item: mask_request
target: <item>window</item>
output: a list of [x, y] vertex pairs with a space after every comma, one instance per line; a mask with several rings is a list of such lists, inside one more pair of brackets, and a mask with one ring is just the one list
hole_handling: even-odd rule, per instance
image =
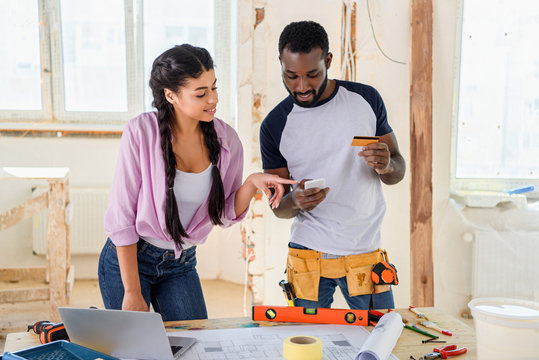
[[539, 193], [539, 49], [536, 45], [539, 32], [539, 2], [531, 0], [461, 0], [462, 23], [457, 45], [458, 62], [455, 94], [458, 98], [455, 102], [453, 147], [452, 182], [454, 190], [505, 190], [513, 187], [531, 184], [536, 186], [535, 195]]
[[152, 61], [163, 51], [175, 45], [186, 43], [208, 48], [214, 59], [220, 92], [220, 104], [217, 116], [231, 123], [235, 124], [235, 89], [233, 92], [236, 54], [235, 30], [235, 15], [236, 0], [97, 0], [89, 2], [85, 0], [0, 0], [0, 45], [4, 50], [0, 59], [0, 128], [7, 123], [26, 128], [38, 123], [50, 126], [84, 124], [87, 128], [108, 126], [120, 128], [126, 121], [144, 111], [151, 111], [151, 92], [148, 85]]
[[[37, 0], [2, 0], [2, 8], [10, 10], [0, 12], [0, 48], [3, 49], [0, 58], [0, 109], [26, 110], [32, 111], [42, 109], [41, 70], [39, 30], [40, 32]], [[7, 35], [17, 33], [17, 37]]]

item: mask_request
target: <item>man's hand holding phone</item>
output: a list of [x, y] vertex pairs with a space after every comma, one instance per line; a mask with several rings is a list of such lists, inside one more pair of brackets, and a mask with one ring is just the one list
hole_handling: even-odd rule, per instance
[[319, 179], [313, 180], [307, 179], [303, 179], [298, 185], [292, 194], [292, 198], [295, 206], [301, 210], [305, 211], [309, 211], [313, 210], [316, 206], [324, 200], [331, 188], [325, 186], [325, 179]]

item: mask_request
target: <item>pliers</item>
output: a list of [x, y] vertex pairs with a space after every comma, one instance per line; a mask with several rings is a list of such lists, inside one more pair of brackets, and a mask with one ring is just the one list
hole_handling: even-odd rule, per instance
[[463, 354], [467, 352], [467, 348], [464, 347], [462, 348], [457, 349], [457, 345], [448, 345], [441, 348], [434, 348], [432, 353], [427, 354], [420, 358], [420, 360], [446, 359], [451, 356], [455, 356]]

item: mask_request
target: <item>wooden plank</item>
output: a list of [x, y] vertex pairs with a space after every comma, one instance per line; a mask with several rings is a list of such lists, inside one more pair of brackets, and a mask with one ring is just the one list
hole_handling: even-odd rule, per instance
[[40, 211], [47, 208], [48, 204], [48, 193], [44, 193], [40, 195], [27, 201], [20, 205], [0, 214], [0, 231], [8, 228], [18, 223], [23, 220], [32, 216], [36, 214]]
[[433, 9], [432, 0], [411, 0], [411, 56], [410, 118], [411, 196], [410, 219], [411, 283], [411, 304], [415, 306], [434, 306], [433, 268], [432, 253], [432, 59]]
[[38, 179], [46, 180], [55, 179], [66, 180], [69, 173], [69, 168], [49, 167], [0, 167], [0, 179], [29, 179], [40, 180]]
[[[72, 220], [70, 211], [72, 211], [70, 201], [70, 190], [69, 179], [66, 179], [63, 188], [65, 203], [64, 215], [65, 219], [66, 245], [65, 243], [65, 266], [68, 272], [66, 282], [66, 303], [69, 303], [74, 280], [74, 267], [71, 266], [71, 259], [70, 236], [70, 231], [69, 227]], [[69, 275], [71, 274], [71, 280]]]
[[50, 186], [49, 197], [47, 237], [47, 259], [50, 277], [49, 298], [49, 315], [51, 321], [61, 321], [57, 310], [58, 307], [66, 304], [66, 291], [67, 269], [66, 265], [67, 237], [65, 219], [65, 200], [64, 183], [60, 181], [49, 181]]
[[49, 288], [46, 284], [42, 284], [44, 285], [24, 288], [0, 289], [0, 304], [10, 303], [17, 302], [24, 302], [46, 300], [49, 298]]
[[28, 280], [35, 281], [46, 282], [46, 267], [25, 267], [23, 268], [8, 268], [0, 269], [0, 281], [11, 282], [11, 283], [23, 281]]

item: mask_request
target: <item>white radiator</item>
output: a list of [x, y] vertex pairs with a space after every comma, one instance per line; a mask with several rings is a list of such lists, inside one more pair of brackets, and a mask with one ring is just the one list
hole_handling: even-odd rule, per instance
[[475, 232], [475, 244], [473, 274], [473, 284], [472, 297], [505, 297], [539, 301], [539, 233], [535, 232], [520, 233], [512, 232], [501, 232], [489, 231], [489, 232]]
[[[70, 194], [71, 210], [73, 215], [70, 225], [70, 242], [72, 254], [99, 254], [106, 240], [104, 225], [104, 215], [107, 207], [110, 192], [109, 188], [70, 188]], [[47, 238], [47, 225], [48, 215], [46, 209], [34, 217], [33, 236], [33, 249], [35, 253], [42, 255], [46, 254]]]

